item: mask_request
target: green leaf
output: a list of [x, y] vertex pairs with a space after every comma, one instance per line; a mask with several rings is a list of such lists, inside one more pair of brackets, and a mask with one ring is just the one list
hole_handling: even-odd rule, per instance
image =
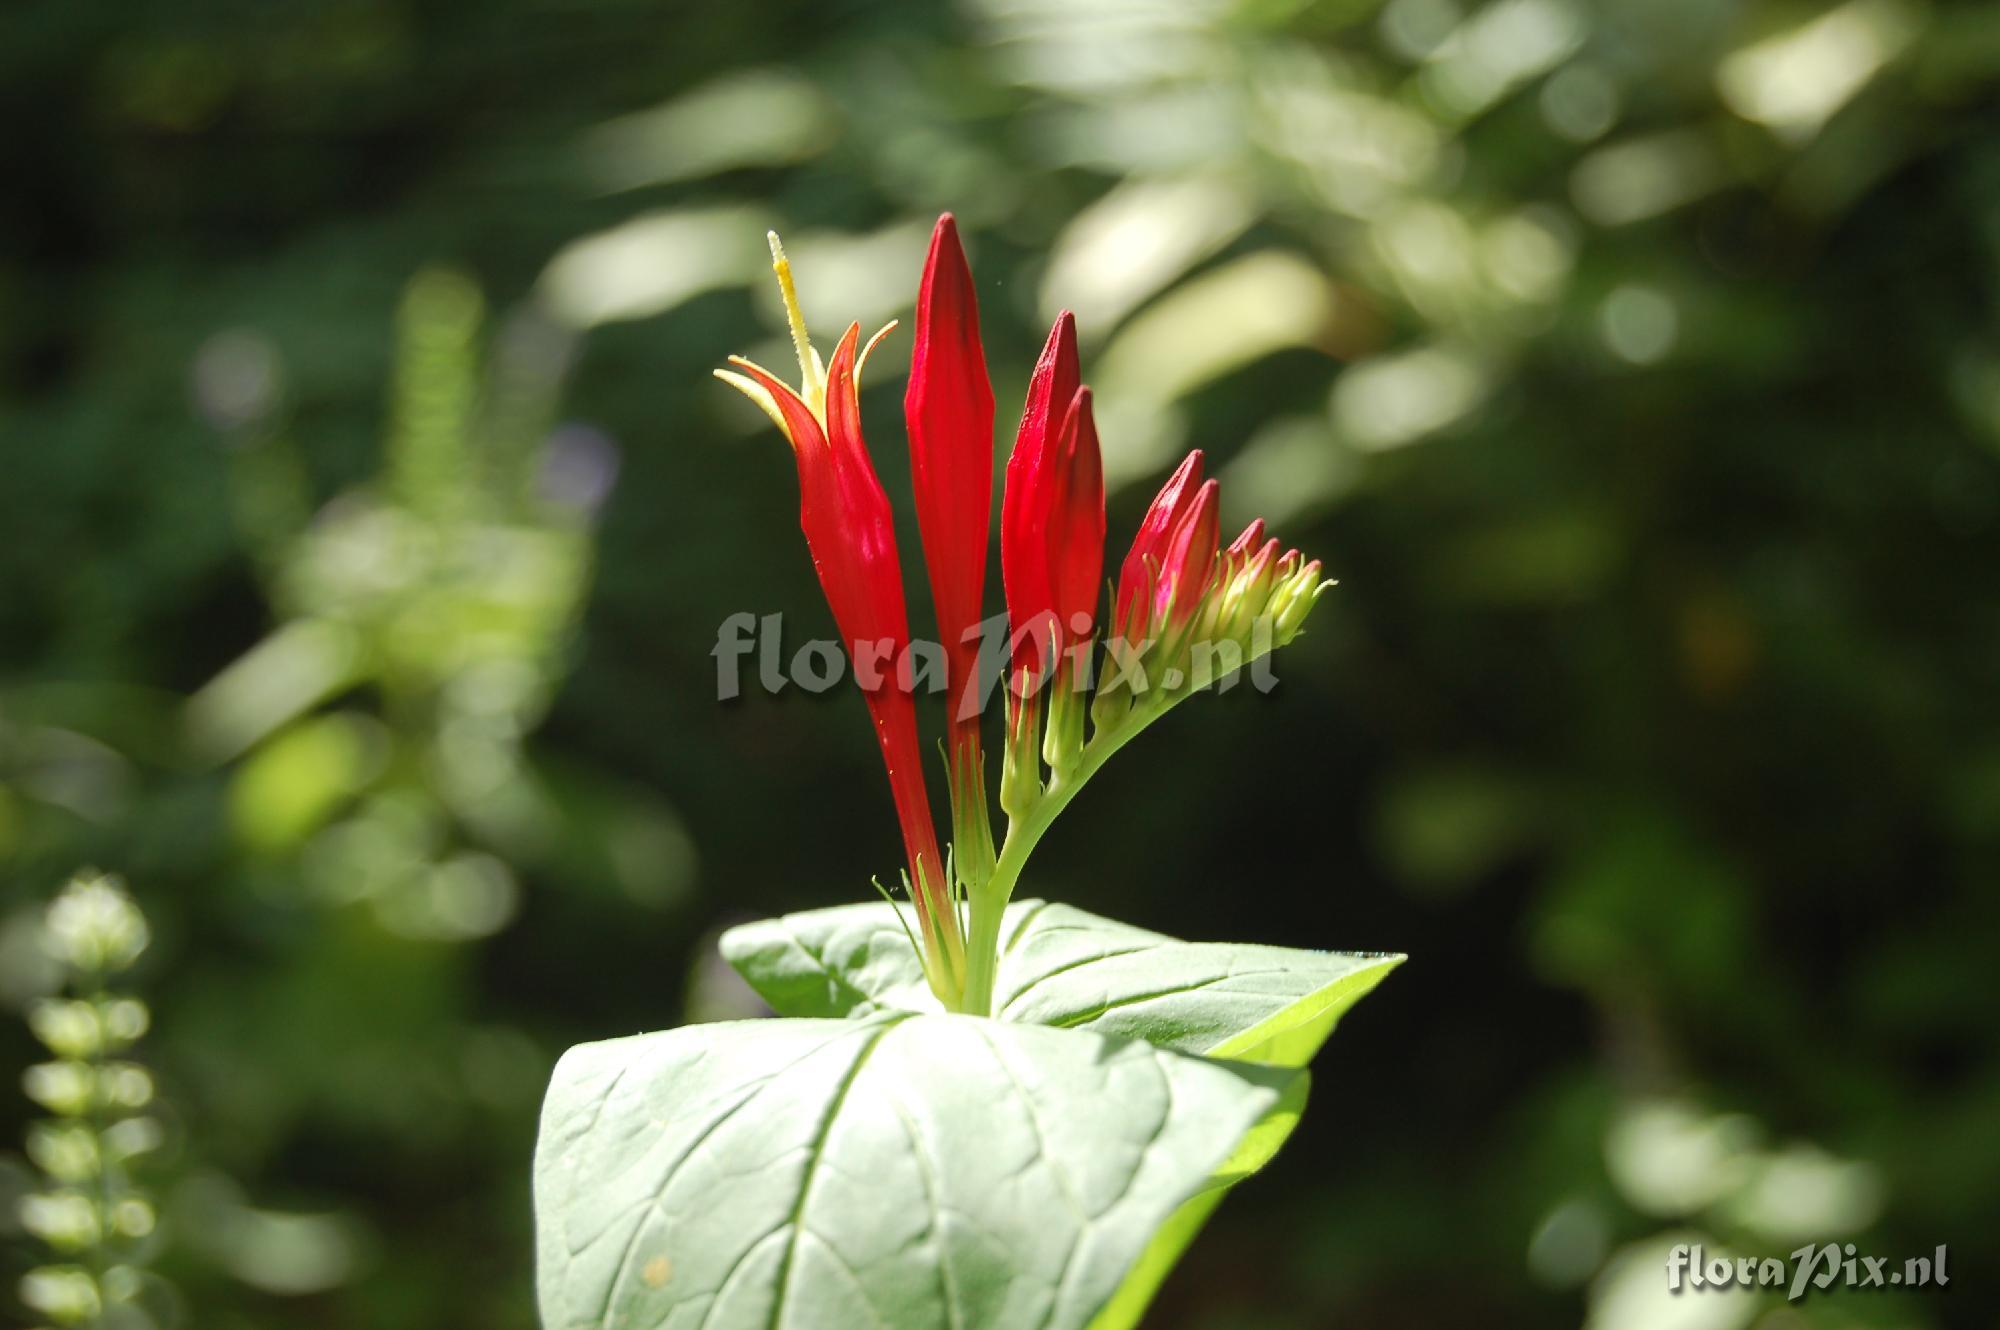
[[723, 933], [719, 946], [722, 955], [781, 1017], [840, 1018], [867, 1016], [883, 1010], [938, 1010], [907, 932], [885, 901], [790, 914], [734, 927]]
[[1187, 1057], [1137, 1041], [949, 1015], [884, 1012], [854, 1020], [773, 1020], [699, 1026], [572, 1048], [558, 1066], [545, 1107], [535, 1172], [540, 1303], [547, 1330], [1089, 1330], [1118, 1300], [1144, 1302], [1158, 1278], [1134, 1296], [1119, 1292], [1165, 1223], [1284, 1136], [1304, 1094], [1306, 1073]]
[[1130, 1330], [1135, 1327], [1178, 1258], [1233, 1186], [1262, 1168], [1277, 1152], [1294, 1130], [1304, 1109], [1309, 1082], [1303, 1074], [1288, 1089], [1277, 1105], [1240, 1141], [1235, 1151], [1211, 1176], [1205, 1188], [1182, 1204], [1155, 1234], [1145, 1253], [1127, 1276], [1116, 1293], [1090, 1324], [1089, 1330]]
[[[1009, 1021], [1132, 1036], [1175, 1051], [1299, 1068], [1312, 1058], [1344, 1013], [1404, 959], [1396, 955], [1317, 952], [1264, 946], [1188, 943], [1061, 905], [1028, 900], [1009, 906], [1002, 932], [1002, 955], [995, 995], [996, 1014]], [[862, 1018], [897, 1010], [936, 1010], [904, 931], [887, 904], [868, 904], [801, 913], [733, 929], [721, 940], [724, 955], [781, 1015]], [[1267, 1163], [1296, 1124], [1306, 1088], [1301, 1081], [1158, 1231], [1088, 1330], [1131, 1330], [1168, 1272], [1232, 1185]]]
[[[1303, 1066], [1324, 1042], [1341, 1016], [1404, 959], [1398, 954], [1326, 952], [1244, 944], [1188, 943], [1059, 904], [1023, 900], [1007, 909], [994, 1013], [1007, 1021], [1129, 1035], [1169, 1049], [1281, 1066]], [[780, 1015], [831, 1017], [866, 1015], [885, 1010], [936, 1010], [910, 946], [886, 902], [799, 913], [732, 929], [721, 941], [724, 955]]]

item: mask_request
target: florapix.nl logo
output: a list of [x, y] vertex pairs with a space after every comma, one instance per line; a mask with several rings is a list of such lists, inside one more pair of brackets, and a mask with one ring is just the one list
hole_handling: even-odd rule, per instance
[[1669, 1290], [1678, 1294], [1685, 1289], [1784, 1288], [1788, 1301], [1801, 1301], [1809, 1292], [1835, 1289], [1942, 1288], [1948, 1285], [1947, 1248], [1940, 1244], [1930, 1254], [1901, 1260], [1860, 1254], [1853, 1243], [1806, 1244], [1785, 1257], [1773, 1256], [1757, 1257], [1707, 1251], [1701, 1243], [1675, 1245], [1668, 1253], [1666, 1268]]
[[[1098, 689], [1120, 689], [1138, 698], [1154, 692], [1170, 694], [1211, 688], [1220, 694], [1245, 684], [1257, 694], [1270, 694], [1279, 684], [1271, 662], [1279, 631], [1269, 615], [1256, 618], [1243, 636], [1188, 642], [1182, 651], [1163, 654], [1154, 639], [1132, 642], [1116, 636], [1070, 647], [1067, 670], [1011, 671], [1023, 648], [1047, 648], [1030, 630], [1010, 631], [1007, 616], [1001, 613], [973, 626], [964, 639], [978, 651], [980, 688], [967, 690], [963, 705], [974, 715], [982, 713], [1000, 690], [1069, 687], [1080, 693]], [[751, 685], [774, 695], [793, 687], [810, 694], [828, 693], [850, 676], [866, 694], [892, 688], [913, 694], [944, 694], [947, 690], [947, 651], [943, 643], [927, 640], [807, 638], [792, 646], [785, 639], [785, 615], [740, 612], [723, 619], [711, 654], [716, 661], [716, 696], [721, 702], [736, 699]], [[1076, 630], [1088, 631], [1087, 619]]]

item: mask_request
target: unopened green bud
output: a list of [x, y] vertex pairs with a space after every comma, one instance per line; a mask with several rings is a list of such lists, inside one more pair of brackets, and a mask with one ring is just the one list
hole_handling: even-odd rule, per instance
[[158, 1148], [164, 1139], [164, 1134], [158, 1121], [150, 1117], [136, 1116], [114, 1123], [102, 1131], [101, 1140], [103, 1153], [112, 1160], [123, 1163]]
[[78, 999], [42, 999], [31, 1008], [27, 1019], [34, 1034], [56, 1055], [63, 1058], [88, 1060], [102, 1053], [122, 1049], [140, 1038], [149, 1026], [149, 1011], [143, 1003], [127, 997], [94, 1001]]
[[1072, 773], [1081, 762], [1087, 708], [1078, 678], [1074, 658], [1064, 660], [1051, 680], [1049, 687], [1049, 714], [1043, 746], [1043, 757], [1054, 777], [1060, 779]]
[[113, 1231], [125, 1238], [136, 1239], [148, 1236], [156, 1226], [156, 1214], [151, 1204], [140, 1198], [130, 1197], [119, 1201], [113, 1206], [110, 1225]]
[[62, 1061], [32, 1065], [23, 1074], [23, 1088], [28, 1097], [52, 1112], [65, 1117], [78, 1117], [89, 1111], [97, 1091], [98, 1080], [91, 1067], [80, 1062]]
[[1231, 584], [1222, 578], [1216, 578], [1211, 584], [1190, 626], [1189, 639], [1193, 642], [1211, 641], [1220, 631]]
[[102, 1239], [103, 1231], [98, 1210], [91, 1198], [76, 1190], [30, 1194], [22, 1198], [18, 1208], [19, 1219], [25, 1229], [59, 1252], [74, 1253], [95, 1245]]
[[34, 1004], [28, 1014], [28, 1023], [32, 1032], [49, 1050], [60, 1058], [86, 1060], [103, 1051], [104, 1033], [97, 1007], [88, 1001], [69, 999], [45, 999]]
[[1126, 687], [1099, 687], [1093, 699], [1090, 712], [1092, 725], [1096, 734], [1104, 734], [1115, 730], [1129, 713], [1131, 706], [1131, 695]]
[[1321, 565], [1315, 560], [1302, 568], [1293, 580], [1280, 590], [1280, 597], [1274, 597], [1275, 630], [1278, 643], [1283, 644], [1293, 640], [1320, 595], [1332, 584], [1320, 580]]
[[150, 1073], [143, 1067], [133, 1063], [122, 1062], [105, 1064], [98, 1068], [98, 1087], [99, 1102], [103, 1107], [122, 1110], [133, 1110], [145, 1107], [153, 1099], [154, 1085]]
[[1274, 539], [1266, 542], [1247, 562], [1232, 595], [1225, 631], [1234, 639], [1247, 644], [1253, 636], [1253, 626], [1259, 617], [1265, 614], [1277, 585], [1278, 542]]
[[949, 863], [954, 879], [969, 892], [984, 885], [993, 872], [995, 857], [988, 808], [983, 754], [977, 742], [961, 744], [955, 740], [946, 753], [953, 832]]
[[139, 1297], [144, 1285], [143, 1273], [136, 1267], [129, 1265], [114, 1265], [103, 1272], [100, 1283], [103, 1300], [110, 1304], [131, 1303]]
[[101, 1156], [98, 1137], [86, 1124], [74, 1122], [38, 1122], [29, 1128], [26, 1144], [28, 1156], [46, 1175], [58, 1183], [73, 1184], [94, 1180], [101, 1172]]
[[118, 879], [100, 875], [81, 875], [67, 885], [48, 909], [45, 928], [46, 944], [51, 954], [74, 969], [87, 973], [107, 973], [125, 969], [143, 952], [149, 941], [149, 930], [145, 919]]
[[1150, 639], [1129, 637], [1123, 634], [1114, 634], [1106, 638], [1103, 665], [1098, 673], [1097, 686], [1091, 712], [1092, 723], [1098, 733], [1105, 733], [1115, 729], [1126, 719], [1139, 697], [1149, 691], [1151, 667], [1148, 662], [1154, 642]]
[[1039, 695], [1020, 698], [1010, 694], [1008, 701], [1008, 733], [1003, 755], [1000, 801], [1003, 810], [1010, 819], [1022, 820], [1039, 800], [1042, 793], [1038, 737], [1041, 703]]
[[20, 1281], [19, 1292], [22, 1302], [61, 1325], [77, 1325], [97, 1317], [102, 1312], [102, 1300], [97, 1283], [87, 1270], [73, 1266], [33, 1269]]
[[143, 1037], [150, 1026], [150, 1013], [145, 1003], [133, 998], [115, 998], [102, 1001], [98, 1012], [105, 1039], [111, 1048], [126, 1047]]

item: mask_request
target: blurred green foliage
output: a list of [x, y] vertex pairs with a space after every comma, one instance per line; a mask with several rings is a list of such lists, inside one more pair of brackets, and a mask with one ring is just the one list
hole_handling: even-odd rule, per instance
[[[83, 861], [129, 876], [155, 932], [131, 979], [154, 1009], [160, 1268], [200, 1326], [528, 1327], [527, 1159], [540, 1087], [565, 1043], [738, 1009], [709, 946], [723, 921], [856, 899], [895, 858], [894, 831], [854, 698], [712, 697], [712, 633], [729, 612], [786, 612], [793, 641], [823, 628], [781, 443], [707, 369], [780, 343], [760, 232], [782, 228], [818, 324], [906, 316], [931, 216], [953, 208], [971, 240], [1000, 400], [1016, 400], [1047, 319], [1075, 308], [1100, 406], [1117, 541], [1167, 461], [1197, 443], [1220, 464], [1227, 519], [1264, 515], [1341, 579], [1270, 697], [1192, 711], [1144, 740], [1157, 761], [1105, 777], [1023, 888], [1181, 935], [1409, 951], [1405, 981], [1349, 1023], [1313, 1116], [1281, 1167], [1226, 1206], [1158, 1306], [1160, 1326], [1295, 1330], [1326, 1325], [1983, 1325], [1977, 1292], [1828, 1294], [1798, 1307], [1665, 1298], [1663, 1245], [1681, 1233], [1760, 1255], [1832, 1238], [1899, 1259], [1946, 1243], [1966, 1273], [2000, 1263], [2000, 1074], [1992, 948], [2000, 933], [2000, 607], [1986, 585], [2000, 539], [2000, 13], [1976, 2], [1675, 0], [988, 0], [824, 5], [412, 0], [170, 4], [15, 5], [0, 32], [0, 792], [0, 995], [24, 1012], [61, 980], [38, 948], [44, 905]], [[892, 341], [864, 401], [882, 473], [908, 518]], [[19, 1021], [0, 1037], [10, 1066], [39, 1056]], [[24, 1139], [26, 1099], [0, 1110], [0, 1140]], [[8, 1283], [41, 1258], [26, 1237], [4, 1257]], [[0, 1167], [5, 1212], [29, 1180]]]

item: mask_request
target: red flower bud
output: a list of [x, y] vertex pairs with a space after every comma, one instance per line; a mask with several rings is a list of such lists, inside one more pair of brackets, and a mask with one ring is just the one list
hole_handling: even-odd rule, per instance
[[1065, 416], [1054, 465], [1047, 539], [1047, 559], [1051, 589], [1050, 605], [1056, 619], [1058, 652], [1067, 652], [1072, 645], [1092, 639], [1100, 596], [1106, 519], [1102, 461], [1089, 387], [1078, 389]]
[[1192, 450], [1153, 500], [1121, 568], [1114, 618], [1114, 631], [1127, 642], [1140, 643], [1150, 635], [1155, 583], [1167, 559], [1167, 546], [1176, 526], [1192, 503], [1202, 481], [1203, 453]]
[[[1240, 541], [1233, 547], [1218, 575], [1217, 595], [1219, 599], [1214, 626], [1217, 635], [1234, 638], [1248, 633], [1255, 619], [1264, 612], [1278, 584], [1273, 572], [1279, 556], [1279, 541], [1271, 537], [1249, 555], [1236, 553]], [[1263, 527], [1260, 522], [1252, 524], [1260, 535]]]
[[[1002, 509], [1002, 556], [1003, 576], [1011, 631], [1020, 639], [1015, 652], [1015, 668], [1037, 678], [1044, 657], [1056, 651], [1059, 641], [1051, 557], [1051, 522], [1065, 419], [1075, 402], [1080, 385], [1073, 317], [1065, 310], [1055, 322], [1032, 377], [1016, 442], [1009, 460]], [[1089, 435], [1093, 455], [1096, 437], [1093, 425]]]
[[1177, 631], [1187, 624], [1201, 604], [1212, 579], [1216, 560], [1219, 520], [1217, 511], [1219, 482], [1211, 479], [1201, 486], [1194, 499], [1181, 516], [1172, 533], [1153, 596], [1154, 619], [1168, 631]]
[[1279, 541], [1275, 538], [1270, 538], [1244, 564], [1238, 579], [1246, 588], [1263, 588], [1265, 597], [1269, 595], [1270, 574], [1279, 559]]
[[916, 507], [939, 631], [945, 649], [952, 743], [955, 755], [978, 744], [977, 701], [977, 643], [973, 636], [980, 621], [988, 553], [993, 463], [994, 400], [981, 345], [976, 293], [952, 215], [946, 212], [936, 223], [916, 305], [912, 367], [904, 402]]

